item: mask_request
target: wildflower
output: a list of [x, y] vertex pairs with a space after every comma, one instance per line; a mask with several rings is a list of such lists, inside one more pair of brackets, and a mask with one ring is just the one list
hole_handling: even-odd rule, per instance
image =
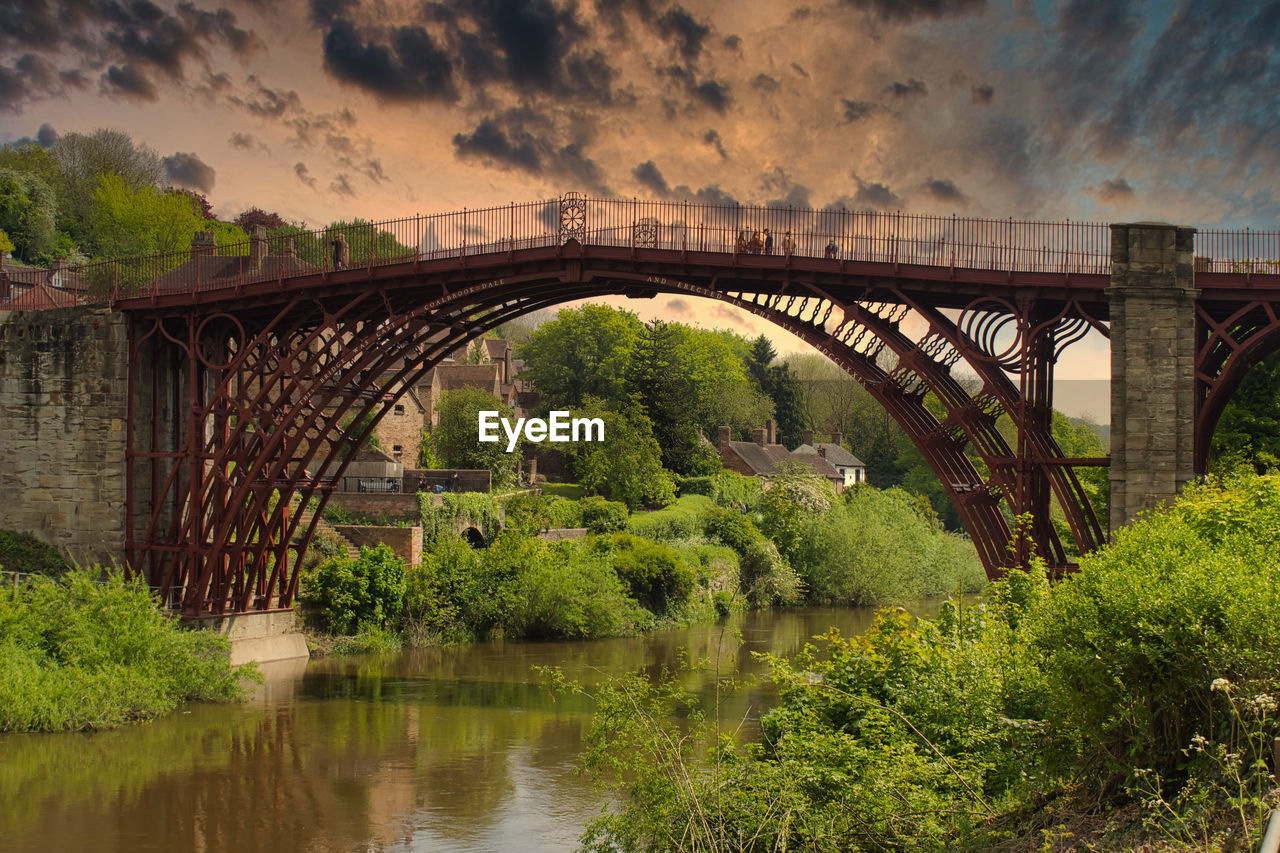
[[1231, 682], [1228, 679], [1219, 677], [1213, 680], [1211, 684], [1211, 691], [1215, 692], [1220, 691], [1225, 693], [1229, 693], [1232, 686]]
[[1259, 713], [1263, 714], [1276, 711], [1278, 706], [1277, 700], [1273, 695], [1263, 693], [1253, 697], [1250, 703], [1254, 710]]

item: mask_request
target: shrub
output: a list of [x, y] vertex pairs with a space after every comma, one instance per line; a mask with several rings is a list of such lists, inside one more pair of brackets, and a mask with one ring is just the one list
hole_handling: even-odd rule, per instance
[[316, 608], [323, 625], [333, 633], [349, 635], [365, 629], [384, 627], [398, 620], [405, 592], [405, 565], [386, 544], [380, 544], [375, 548], [361, 547], [359, 559], [332, 558], [321, 564], [307, 586], [306, 598]]
[[694, 588], [695, 574], [675, 550], [663, 544], [648, 541], [620, 532], [612, 537], [614, 570], [636, 600], [647, 609], [656, 614], [667, 614], [687, 601]]
[[577, 528], [585, 526], [583, 520], [583, 510], [579, 501], [552, 495], [545, 498], [547, 502], [547, 509], [550, 516], [553, 528]]
[[503, 503], [505, 519], [505, 527], [527, 534], [534, 535], [552, 526], [553, 522], [548, 501], [541, 495], [530, 493], [524, 493], [507, 497]]
[[625, 504], [620, 502], [610, 501], [598, 496], [583, 498], [580, 502], [582, 524], [593, 534], [602, 534], [622, 530], [626, 528], [630, 514]]
[[43, 575], [51, 577], [61, 576], [71, 567], [54, 547], [28, 534], [7, 530], [0, 530], [0, 567], [10, 571]]
[[711, 497], [715, 495], [716, 478], [712, 476], [689, 476], [680, 478], [678, 485], [680, 496], [696, 494]]
[[710, 506], [711, 502], [709, 498], [698, 495], [690, 495], [679, 498], [673, 505], [660, 510], [636, 514], [631, 517], [628, 527], [631, 532], [644, 538], [662, 541], [678, 540], [701, 532], [701, 517]]
[[574, 639], [615, 636], [631, 632], [644, 620], [644, 614], [626, 594], [621, 583], [605, 556], [570, 542], [548, 544], [538, 541], [537, 558], [525, 564], [514, 580], [509, 611], [504, 623], [507, 636], [540, 639]]
[[749, 518], [734, 510], [722, 507], [712, 507], [703, 515], [703, 524], [706, 534], [722, 542], [740, 555], [747, 553], [751, 546], [761, 539], [762, 535]]
[[46, 731], [106, 728], [163, 714], [185, 701], [224, 701], [242, 696], [240, 679], [253, 672], [252, 667], [231, 668], [228, 639], [210, 631], [185, 630], [157, 607], [144, 581], [123, 581], [120, 576], [95, 569], [74, 569], [58, 581], [40, 579], [11, 591], [0, 591], [0, 731]]
[[480, 530], [486, 542], [491, 542], [497, 535], [502, 526], [500, 505], [492, 494], [482, 493], [447, 493], [440, 495], [438, 505], [434, 494], [418, 493], [419, 511], [423, 528], [424, 548], [431, 548], [436, 542], [452, 540], [460, 529], [473, 526]]

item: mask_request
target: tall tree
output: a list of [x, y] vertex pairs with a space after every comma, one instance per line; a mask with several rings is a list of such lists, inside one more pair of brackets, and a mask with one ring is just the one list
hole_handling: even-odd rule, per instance
[[516, 482], [518, 461], [522, 457], [518, 448], [508, 454], [506, 437], [497, 442], [480, 442], [478, 432], [479, 412], [483, 410], [498, 411], [499, 417], [514, 418], [512, 410], [504, 406], [491, 394], [477, 388], [465, 387], [442, 392], [436, 408], [440, 420], [430, 433], [431, 454], [450, 468], [475, 469], [487, 469], [491, 471], [495, 488], [511, 485]]
[[751, 348], [747, 363], [748, 369], [762, 391], [768, 394], [768, 369], [777, 354], [770, 340], [762, 334], [752, 342]]
[[56, 213], [56, 201], [53, 191], [45, 181], [36, 174], [9, 169], [0, 169], [0, 229], [7, 233], [13, 244], [17, 257], [28, 263], [48, 261], [57, 247]]
[[55, 190], [58, 198], [61, 227], [81, 242], [89, 233], [95, 202], [94, 197], [104, 176], [114, 175], [128, 188], [135, 191], [158, 186], [164, 175], [164, 167], [158, 154], [147, 146], [136, 144], [128, 134], [117, 130], [99, 129], [90, 134], [69, 133], [55, 140], [49, 151], [58, 168]]
[[626, 382], [632, 349], [643, 326], [635, 314], [605, 306], [587, 304], [578, 308], [561, 310], [554, 319], [536, 329], [521, 350], [529, 374], [547, 407], [570, 408], [580, 406], [587, 397], [595, 397], [615, 408], [625, 406], [630, 397]]
[[774, 404], [778, 433], [778, 442], [793, 450], [802, 443], [802, 433], [804, 428], [803, 407], [804, 403], [802, 387], [788, 366], [784, 364], [771, 367], [768, 371], [769, 392]]
[[1275, 352], [1249, 370], [1224, 410], [1213, 436], [1211, 446], [1211, 456], [1216, 465], [1238, 461], [1253, 465], [1259, 472], [1280, 465], [1280, 352]]
[[604, 422], [604, 440], [597, 442], [582, 442], [573, 449], [573, 469], [582, 485], [613, 500], [624, 502], [632, 509], [642, 506], [664, 506], [675, 500], [674, 481], [671, 474], [662, 467], [661, 451], [653, 434], [651, 421], [637, 408], [621, 411], [610, 409], [600, 400], [589, 397], [584, 408], [574, 411], [575, 417], [601, 418]]

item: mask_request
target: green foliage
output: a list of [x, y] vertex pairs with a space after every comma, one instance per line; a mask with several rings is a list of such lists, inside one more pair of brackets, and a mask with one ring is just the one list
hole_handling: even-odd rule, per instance
[[142, 580], [130, 582], [96, 569], [76, 569], [57, 581], [38, 579], [33, 583], [0, 591], [0, 732], [76, 730], [105, 728], [161, 715], [186, 701], [224, 701], [241, 697], [240, 679], [253, 669], [230, 667], [228, 640], [212, 632], [186, 630], [159, 610]]
[[448, 493], [438, 496], [426, 493], [418, 493], [419, 511], [423, 528], [424, 548], [430, 548], [436, 543], [453, 539], [459, 531], [468, 527], [475, 527], [480, 531], [487, 543], [496, 537], [502, 526], [500, 505], [493, 495], [485, 493]]
[[541, 495], [530, 493], [524, 493], [507, 497], [503, 503], [506, 528], [528, 535], [534, 535], [553, 526], [553, 520], [548, 500]]
[[739, 558], [740, 587], [753, 606], [764, 607], [779, 603], [790, 604], [798, 602], [804, 593], [802, 582], [776, 544], [765, 537], [751, 520], [734, 509], [712, 506], [704, 510], [702, 524], [707, 534], [735, 551]]
[[48, 150], [52, 160], [56, 165], [51, 182], [57, 194], [59, 205], [59, 220], [76, 240], [85, 241], [89, 236], [96, 205], [95, 195], [104, 177], [113, 176], [131, 191], [156, 188], [165, 173], [158, 153], [146, 146], [135, 144], [130, 136], [124, 132], [103, 128], [89, 134], [69, 133], [61, 135]]
[[465, 387], [442, 392], [435, 408], [440, 420], [429, 435], [433, 454], [449, 468], [470, 469], [486, 469], [492, 472], [494, 488], [502, 488], [515, 484], [520, 456], [520, 444], [508, 454], [506, 437], [502, 436], [498, 442], [480, 442], [478, 432], [479, 412], [483, 410], [498, 411], [500, 418], [514, 418], [514, 412], [484, 390], [472, 387]]
[[678, 479], [678, 488], [680, 496], [691, 495], [701, 495], [711, 497], [715, 496], [716, 486], [716, 478], [712, 476], [687, 476]]
[[1280, 651], [1280, 476], [1239, 478], [1229, 485], [1190, 488], [1170, 511], [1150, 517], [1115, 533], [1111, 547], [1082, 559], [1081, 571], [1051, 590], [1044, 606], [1032, 615], [1033, 646], [1043, 652], [1049, 706], [1084, 765], [1092, 771], [1131, 780], [1140, 770], [1153, 772], [1166, 781], [1185, 779], [1186, 760], [1181, 753], [1196, 735], [1232, 745], [1233, 723], [1222, 696], [1211, 688], [1216, 679], [1225, 679], [1239, 696], [1280, 694], [1280, 680], [1275, 663]]
[[785, 461], [777, 465], [775, 472], [770, 478], [770, 488], [766, 489], [757, 503], [761, 531], [773, 541], [788, 559], [793, 559], [804, 527], [810, 518], [827, 512], [837, 497], [832, 483], [819, 475], [810, 467], [801, 462]]
[[963, 589], [970, 592], [981, 588], [986, 578], [970, 542], [938, 529], [914, 497], [900, 489], [878, 490], [868, 487], [851, 489], [829, 512], [799, 522], [792, 557], [814, 600], [857, 605], [877, 605], [910, 601]]
[[0, 529], [0, 567], [9, 571], [57, 577], [68, 571], [70, 565], [60, 554], [56, 548], [28, 534], [15, 531]]
[[404, 564], [386, 544], [380, 544], [375, 548], [361, 547], [360, 558], [334, 557], [321, 564], [304, 585], [307, 602], [315, 608], [324, 627], [334, 633], [344, 635], [394, 625], [400, 614], [406, 587]]
[[0, 255], [13, 252], [15, 250], [15, 246], [6, 232], [0, 229]]
[[599, 534], [624, 530], [627, 526], [630, 515], [626, 505], [620, 502], [611, 501], [599, 496], [584, 497], [579, 503], [583, 525], [593, 534]]
[[1260, 473], [1270, 468], [1280, 467], [1280, 352], [1275, 352], [1249, 370], [1226, 406], [1214, 432], [1211, 447], [1211, 458], [1214, 469], [1221, 470], [1227, 468], [1236, 460], [1249, 464]]
[[0, 233], [6, 234], [11, 244], [5, 251], [15, 251], [17, 257], [28, 263], [42, 263], [52, 260], [57, 245], [56, 200], [54, 192], [42, 178], [33, 173], [0, 168]]
[[702, 523], [707, 535], [716, 539], [732, 549], [740, 555], [747, 553], [752, 546], [764, 537], [749, 518], [732, 509], [721, 507], [711, 507], [703, 514]]
[[[1028, 838], [1075, 811], [1090, 834], [1070, 839], [1082, 849], [1252, 849], [1258, 841], [1274, 780], [1268, 763], [1278, 724], [1280, 626], [1280, 475], [1189, 489], [1173, 508], [1117, 532], [1113, 545], [1084, 559], [1078, 572], [1051, 586], [1042, 571], [1012, 571], [989, 588], [988, 603], [966, 608], [949, 601], [934, 620], [912, 620], [903, 610], [882, 610], [870, 631], [852, 640], [832, 632], [822, 650], [809, 647], [792, 661], [771, 660], [780, 699], [762, 719], [760, 740], [740, 748], [716, 738], [700, 704], [672, 678], [654, 686], [638, 677], [611, 680], [593, 691], [597, 706], [585, 761], [588, 768], [628, 790], [620, 809], [591, 823], [585, 842], [590, 850], [910, 850], [1003, 849], [1009, 838]], [[858, 490], [857, 498], [897, 500], [905, 511], [913, 502], [906, 495]], [[696, 760], [696, 744], [712, 746], [706, 761]], [[583, 689], [553, 677], [559, 689]]]
[[632, 509], [641, 506], [664, 506], [675, 500], [674, 480], [671, 474], [662, 467], [660, 450], [653, 436], [649, 420], [643, 413], [634, 411], [625, 414], [604, 409], [598, 400], [591, 400], [586, 408], [573, 416], [600, 417], [605, 424], [603, 441], [582, 442], [573, 449], [573, 468], [581, 484], [613, 500], [622, 502]]
[[573, 542], [549, 543], [533, 540], [539, 546], [514, 575], [509, 597], [510, 605], [504, 620], [505, 633], [512, 636], [540, 639], [571, 639], [614, 636], [631, 632], [644, 622], [644, 614], [627, 595], [607, 556]]
[[710, 499], [700, 495], [689, 495], [680, 498], [668, 507], [656, 511], [633, 514], [628, 524], [628, 528], [632, 533], [645, 538], [660, 541], [670, 541], [685, 538], [700, 532], [702, 528], [702, 516], [711, 504]]
[[718, 505], [736, 507], [744, 511], [755, 507], [763, 492], [762, 485], [759, 479], [742, 475], [732, 471], [725, 470], [715, 475], [714, 500]]
[[630, 397], [626, 382], [632, 349], [642, 327], [635, 314], [599, 305], [587, 304], [577, 308], [560, 310], [554, 319], [538, 327], [521, 348], [521, 355], [526, 363], [525, 371], [535, 384], [544, 399], [566, 408], [583, 406], [589, 397], [604, 401], [609, 406], [625, 405]]
[[624, 533], [618, 533], [610, 537], [613, 555], [613, 569], [630, 591], [631, 596], [647, 609], [658, 615], [668, 614], [686, 603], [694, 588], [695, 575], [674, 549], [663, 544], [649, 541]]

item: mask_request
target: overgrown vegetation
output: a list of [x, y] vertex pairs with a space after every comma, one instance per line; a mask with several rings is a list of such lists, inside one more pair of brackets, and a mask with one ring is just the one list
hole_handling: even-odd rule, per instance
[[0, 530], [0, 569], [21, 573], [28, 573], [56, 577], [60, 576], [70, 568], [69, 564], [54, 547], [28, 534], [7, 530]]
[[588, 850], [1135, 850], [1243, 850], [1256, 845], [1276, 782], [1271, 761], [1280, 679], [1280, 474], [1192, 488], [1172, 509], [1117, 532], [1113, 546], [1084, 559], [1079, 573], [1051, 586], [1040, 571], [1012, 573], [991, 587], [986, 604], [964, 608], [949, 602], [934, 620], [912, 620], [903, 610], [883, 610], [873, 628], [858, 639], [833, 635], [791, 660], [771, 660], [779, 702], [763, 719], [759, 738], [741, 746], [717, 739], [711, 712], [673, 680], [654, 687], [641, 676], [612, 681], [593, 691], [598, 704], [585, 763], [605, 781], [629, 792], [619, 809], [591, 823], [584, 845]]
[[0, 589], [0, 732], [100, 729], [152, 718], [189, 701], [227, 701], [241, 696], [241, 678], [252, 673], [252, 669], [230, 667], [227, 638], [208, 631], [186, 630], [158, 609], [145, 584], [92, 568], [71, 570], [58, 581], [36, 577], [31, 583]]

